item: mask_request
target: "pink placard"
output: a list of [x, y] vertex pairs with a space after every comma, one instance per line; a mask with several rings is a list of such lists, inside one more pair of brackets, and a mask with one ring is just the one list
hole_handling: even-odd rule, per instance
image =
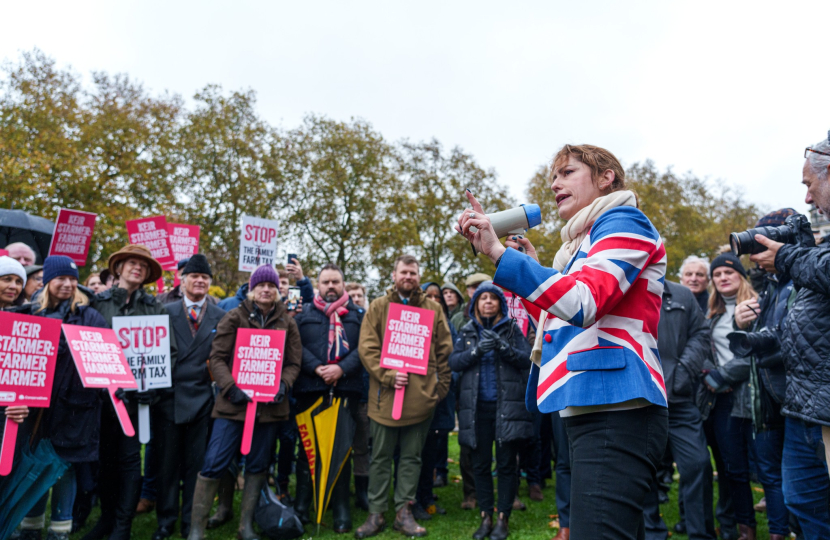
[[125, 435], [134, 436], [135, 432], [123, 401], [115, 396], [116, 389], [137, 389], [137, 384], [115, 333], [112, 329], [67, 325], [63, 325], [63, 331], [83, 385], [87, 388], [106, 388], [109, 394]]
[[509, 317], [515, 319], [525, 337], [527, 336], [529, 328], [529, 315], [523, 303], [521, 298], [508, 291], [504, 291], [508, 306]]
[[256, 406], [258, 402], [272, 402], [279, 390], [286, 332], [282, 330], [266, 330], [250, 328], [239, 328], [237, 332], [232, 373], [237, 386], [253, 400], [247, 404], [241, 448], [242, 455], [247, 455], [250, 451], [256, 415]]
[[239, 328], [237, 332], [232, 373], [238, 387], [244, 391], [256, 402], [272, 402], [279, 389], [286, 332], [282, 330], [266, 330], [250, 328]]
[[0, 256], [8, 256], [9, 254], [9, 252], [8, 251], [4, 249], [0, 249]]
[[77, 266], [85, 266], [88, 255], [90, 243], [97, 215], [92, 213], [60, 208], [58, 212], [55, 229], [50, 246], [49, 255], [62, 255], [70, 257]]
[[[177, 268], [177, 262], [190, 257], [198, 252], [200, 235], [200, 226], [194, 225], [168, 223], [167, 227], [170, 246], [174, 262], [170, 266], [165, 268], [165, 270], [175, 271]], [[178, 284], [174, 282], [174, 286]]]
[[[0, 406], [8, 406], [49, 407], [60, 335], [61, 321], [47, 318], [4, 312], [0, 312]], [[7, 418], [0, 453], [0, 475], [7, 476], [11, 471], [13, 462], [18, 424]]]
[[4, 312], [0, 312], [0, 406], [21, 405], [32, 407], [49, 407], [56, 359], [61, 328], [61, 320]]
[[430, 350], [435, 313], [431, 310], [395, 303], [390, 303], [386, 325], [380, 363], [381, 367], [398, 371], [423, 375], [427, 374]]
[[[402, 304], [391, 303], [389, 307], [380, 362], [381, 367], [407, 373], [426, 375], [428, 370], [429, 358], [435, 313], [430, 310]], [[405, 392], [405, 387], [396, 389], [393, 404], [392, 418], [396, 420], [401, 418]]]
[[150, 250], [153, 257], [160, 263], [163, 268], [168, 268], [171, 264], [175, 265], [175, 261], [170, 246], [166, 219], [163, 215], [153, 217], [134, 220], [128, 220], [125, 222], [130, 244], [139, 244], [144, 245]]

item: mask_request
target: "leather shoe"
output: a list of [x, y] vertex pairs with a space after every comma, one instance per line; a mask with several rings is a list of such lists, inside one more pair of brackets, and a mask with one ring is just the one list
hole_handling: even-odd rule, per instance
[[156, 505], [155, 501], [149, 500], [150, 499], [141, 498], [138, 503], [136, 510], [136, 514], [141, 514], [150, 512], [154, 509]]
[[497, 521], [490, 534], [490, 540], [505, 540], [509, 535], [508, 520], [509, 518], [502, 513], [500, 513]]
[[492, 520], [492, 516], [482, 511], [481, 516], [481, 522], [479, 528], [473, 533], [472, 538], [475, 540], [482, 540], [490, 535], [493, 525]]
[[392, 527], [397, 531], [408, 537], [422, 537], [427, 535], [426, 529], [419, 525], [416, 520], [415, 520], [411, 511], [412, 502], [407, 503], [397, 512], [395, 520]]
[[476, 497], [473, 495], [466, 496], [461, 504], [461, 510], [471, 510], [476, 508], [477, 502]]
[[517, 495], [514, 500], [512, 506], [513, 510], [518, 510], [523, 511], [527, 509], [526, 505], [519, 499], [518, 495]]
[[366, 521], [355, 532], [355, 537], [358, 539], [368, 538], [377, 535], [385, 529], [386, 523], [383, 514], [379, 513], [370, 513], [367, 517]]
[[566, 528], [560, 528], [558, 533], [557, 534], [553, 539], [554, 540], [570, 540], [569, 528], [565, 527]]
[[533, 501], [540, 502], [544, 500], [544, 496], [540, 484], [530, 484], [528, 487], [529, 494], [529, 498]]

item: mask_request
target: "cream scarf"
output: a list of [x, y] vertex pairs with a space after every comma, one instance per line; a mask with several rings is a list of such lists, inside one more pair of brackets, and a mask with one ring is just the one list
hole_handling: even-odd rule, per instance
[[[597, 218], [605, 212], [613, 208], [625, 206], [637, 207], [636, 195], [631, 191], [616, 191], [596, 199], [586, 207], [578, 211], [562, 228], [560, 232], [563, 243], [554, 258], [553, 268], [559, 272], [563, 272], [571, 258], [578, 250]], [[541, 367], [541, 357], [544, 327], [548, 312], [543, 310], [540, 314], [535, 341], [531, 354], [531, 359], [537, 366]]]

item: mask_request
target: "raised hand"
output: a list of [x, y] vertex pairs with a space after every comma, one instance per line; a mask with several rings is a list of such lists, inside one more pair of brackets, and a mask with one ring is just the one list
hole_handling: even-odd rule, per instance
[[[465, 238], [471, 242], [477, 251], [486, 255], [495, 263], [504, 252], [505, 248], [500, 242], [495, 232], [489, 219], [480, 204], [468, 189], [466, 195], [471, 205], [471, 207], [464, 210], [458, 219], [456, 230], [460, 232]], [[475, 231], [471, 231], [471, 227], [475, 227]]]

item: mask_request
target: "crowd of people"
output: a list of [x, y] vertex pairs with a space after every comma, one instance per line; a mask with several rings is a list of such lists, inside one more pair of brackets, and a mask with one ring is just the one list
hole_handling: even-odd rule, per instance
[[[637, 196], [626, 188], [624, 171], [614, 155], [598, 146], [566, 146], [558, 152], [549, 171], [561, 219], [563, 244], [551, 267], [539, 263], [534, 246], [523, 236], [510, 236], [503, 245], [470, 191], [470, 206], [458, 219], [458, 231], [497, 266], [495, 276], [478, 273], [467, 276], [465, 295], [454, 283], [422, 282], [419, 261], [409, 254], [397, 257], [386, 293], [370, 301], [365, 286], [347, 280], [341, 268], [329, 262], [310, 278], [296, 258], [283, 269], [260, 265], [234, 295], [220, 301], [209, 294], [213, 269], [201, 253], [178, 263], [180, 285], [154, 297], [147, 287], [162, 275], [162, 267], [143, 245], [128, 245], [110, 256], [105, 269], [80, 284], [78, 267], [67, 257], [49, 255], [40, 266], [31, 247], [12, 243], [0, 261], [0, 309], [61, 320], [65, 324], [108, 328], [117, 316], [168, 314], [171, 332], [172, 388], [120, 394], [135, 425], [139, 404], [151, 406], [152, 438], [143, 451], [137, 437], [125, 435], [111, 403], [100, 390], [84, 388], [62, 336], [50, 408], [5, 407], [5, 416], [20, 424], [19, 446], [47, 438], [69, 468], [51, 488], [51, 517], [46, 539], [61, 540], [85, 525], [95, 500], [100, 504], [100, 518], [82, 540], [128, 540], [136, 512], [156, 511], [157, 527], [153, 540], [179, 535], [196, 540], [237, 517], [240, 540], [259, 539], [253, 518], [262, 490], [271, 483], [304, 524], [312, 520], [314, 480], [308, 457], [299, 447], [295, 416], [328, 395], [343, 398], [355, 429], [342, 434], [353, 452], [332, 489], [331, 528], [338, 533], [352, 532], [351, 503], [369, 513], [353, 535], [365, 539], [385, 531], [392, 488], [394, 530], [408, 537], [426, 536], [425, 523], [447, 512], [437, 504], [433, 488], [448, 484], [448, 433], [458, 430], [464, 510], [479, 509], [480, 526], [465, 537], [507, 539], [513, 511], [525, 508], [517, 493], [524, 476], [531, 501], [542, 501], [545, 475], [555, 477], [559, 529], [554, 540], [597, 538], [666, 539], [670, 534], [659, 510], [678, 470], [680, 520], [672, 529], [693, 539], [756, 539], [756, 512], [766, 512], [770, 538], [829, 539], [830, 531], [830, 242], [779, 243], [758, 234], [754, 239], [765, 248], [743, 260], [726, 249], [711, 261], [692, 254], [683, 261], [677, 282], [671, 281], [661, 237], [639, 207]], [[258, 405], [250, 453], [239, 459], [248, 394], [237, 386], [232, 370], [238, 329], [285, 330], [279, 389], [272, 402]], [[434, 312], [426, 375], [409, 374], [382, 367], [381, 357], [391, 303], [417, 307]], [[806, 202], [830, 215], [830, 140], [805, 151]], [[49, 492], [37, 501], [14, 534], [21, 540], [42, 538]], [[785, 227], [797, 213], [788, 207], [762, 216], [757, 227]], [[512, 315], [505, 290], [521, 298], [530, 320], [525, 330]], [[396, 389], [407, 389], [400, 418], [392, 418]], [[764, 501], [755, 505], [751, 481], [763, 486]], [[242, 490], [240, 507], [234, 509], [235, 488]], [[290, 299], [292, 283], [301, 298]]]

